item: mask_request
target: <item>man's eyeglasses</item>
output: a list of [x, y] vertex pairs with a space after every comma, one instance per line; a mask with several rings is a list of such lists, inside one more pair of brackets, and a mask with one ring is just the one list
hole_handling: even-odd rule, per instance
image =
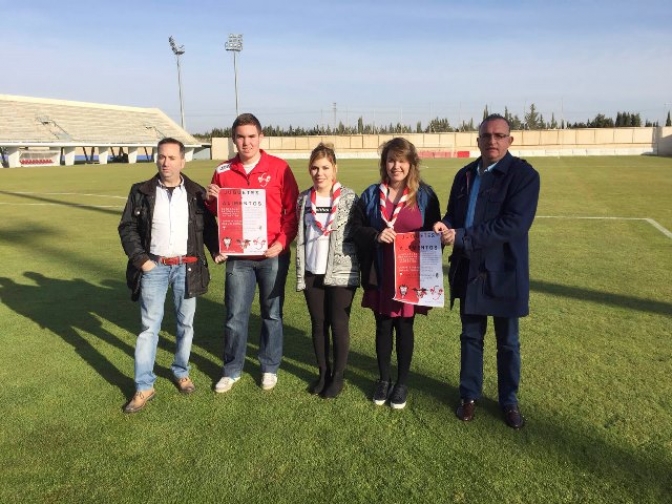
[[479, 135], [479, 138], [483, 140], [495, 139], [496, 140], [503, 140], [509, 137], [510, 136], [509, 134], [499, 133], [484, 133]]

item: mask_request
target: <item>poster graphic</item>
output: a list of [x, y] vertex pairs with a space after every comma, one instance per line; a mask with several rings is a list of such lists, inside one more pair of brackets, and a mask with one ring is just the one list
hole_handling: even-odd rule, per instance
[[219, 233], [219, 245], [220, 253], [228, 255], [241, 255], [256, 256], [261, 255], [268, 249], [267, 237], [266, 201], [264, 189], [249, 189], [221, 188], [219, 192], [217, 210]]
[[442, 260], [442, 250], [440, 240], [440, 235], [433, 232], [412, 232], [410, 233], [398, 233], [395, 238], [394, 246], [395, 266], [395, 294], [393, 299], [397, 301], [411, 304], [434, 307], [444, 307], [444, 294]]

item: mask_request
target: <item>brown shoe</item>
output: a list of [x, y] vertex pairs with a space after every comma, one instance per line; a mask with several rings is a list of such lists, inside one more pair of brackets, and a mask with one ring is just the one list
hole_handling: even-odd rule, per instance
[[505, 423], [510, 427], [517, 430], [522, 428], [525, 424], [525, 420], [519, 409], [517, 404], [506, 406], [503, 410]]
[[461, 421], [467, 422], [473, 420], [476, 406], [475, 400], [470, 400], [462, 399], [459, 407], [457, 408], [456, 415]]
[[155, 391], [152, 387], [152, 389], [141, 391], [136, 392], [135, 394], [127, 403], [123, 408], [123, 412], [129, 414], [135, 413], [139, 411], [144, 408], [147, 402], [154, 398], [155, 394]]
[[183, 394], [192, 394], [195, 390], [195, 385], [189, 377], [184, 377], [182, 378], [176, 379], [175, 383], [179, 390]]

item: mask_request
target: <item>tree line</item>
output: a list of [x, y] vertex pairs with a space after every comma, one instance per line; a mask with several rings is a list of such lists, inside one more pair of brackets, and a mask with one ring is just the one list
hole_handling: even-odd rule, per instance
[[[314, 136], [374, 134], [433, 133], [476, 131], [478, 125], [472, 119], [453, 126], [447, 118], [434, 117], [424, 126], [420, 120], [413, 126], [398, 122], [385, 125], [375, 124], [365, 124], [363, 118], [359, 116], [356, 126], [346, 125], [341, 122], [336, 126], [326, 125], [317, 125], [308, 128], [291, 126], [287, 128], [273, 125], [264, 127], [263, 132], [265, 136]], [[512, 130], [532, 130], [585, 128], [654, 127], [659, 126], [658, 122], [642, 121], [640, 113], [618, 112], [615, 118], [611, 118], [599, 113], [594, 117], [583, 122], [565, 122], [563, 118], [558, 122], [553, 112], [548, 122], [538, 111], [534, 103], [526, 110], [522, 118], [512, 113], [505, 107], [503, 115], [510, 122]], [[225, 128], [214, 128], [209, 132], [193, 135], [201, 138], [224, 137], [231, 137], [231, 127]], [[672, 126], [672, 119], [669, 111], [665, 126]], [[483, 118], [487, 117], [490, 113], [486, 104], [483, 113]]]

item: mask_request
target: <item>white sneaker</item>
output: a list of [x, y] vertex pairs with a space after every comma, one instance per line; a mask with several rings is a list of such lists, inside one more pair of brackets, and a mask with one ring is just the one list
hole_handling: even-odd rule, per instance
[[272, 390], [276, 386], [277, 382], [277, 374], [271, 373], [263, 373], [262, 376], [261, 386], [263, 390]]
[[222, 377], [218, 382], [215, 387], [215, 393], [224, 393], [230, 391], [234, 383], [238, 381], [240, 377], [233, 378], [229, 377]]

